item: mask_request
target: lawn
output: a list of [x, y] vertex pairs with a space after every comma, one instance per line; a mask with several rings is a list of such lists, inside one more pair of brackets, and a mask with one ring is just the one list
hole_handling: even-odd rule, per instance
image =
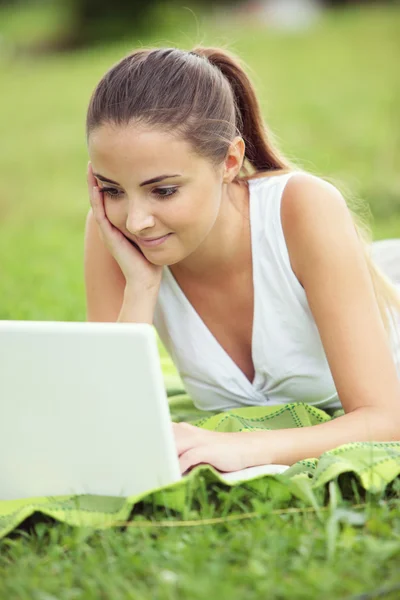
[[[84, 130], [85, 111], [92, 88], [108, 67], [137, 45], [172, 45], [189, 49], [196, 43], [227, 46], [245, 59], [261, 98], [264, 116], [282, 150], [301, 166], [336, 183], [350, 202], [357, 198], [363, 212], [371, 211], [373, 238], [400, 237], [400, 92], [399, 57], [400, 6], [330, 12], [311, 32], [290, 35], [268, 31], [260, 25], [215, 23], [182, 10], [181, 21], [174, 17], [152, 37], [64, 55], [41, 57], [20, 56], [13, 58], [6, 50], [8, 41], [20, 37], [31, 24], [23, 10], [11, 20], [10, 13], [0, 12], [0, 30], [3, 34], [0, 58], [0, 185], [0, 319], [85, 321], [83, 273], [83, 229], [88, 206], [85, 175], [87, 160]], [[324, 511], [305, 510], [297, 503], [295, 511], [278, 512], [277, 504], [244, 501], [240, 489], [229, 493], [229, 510], [223, 510], [224, 490], [212, 501], [205, 495], [184, 517], [190, 521], [182, 525], [179, 515], [137, 507], [130, 527], [98, 532], [32, 522], [26, 527], [0, 543], [0, 598], [24, 600], [87, 599], [152, 599], [259, 598], [346, 599], [386, 597], [393, 600], [400, 597], [400, 485], [386, 498], [348, 496], [335, 501], [326, 494]], [[54, 24], [54, 14], [36, 13], [38, 31]], [[194, 519], [217, 518], [224, 514], [221, 522], [193, 523]], [[167, 519], [165, 524], [145, 522], [145, 518]]]

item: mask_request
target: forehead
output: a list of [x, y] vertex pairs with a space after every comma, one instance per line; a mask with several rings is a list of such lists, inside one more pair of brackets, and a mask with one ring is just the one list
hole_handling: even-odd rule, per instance
[[[197, 161], [202, 161], [193, 152], [189, 143], [166, 132], [142, 128], [132, 125], [117, 126], [110, 124], [104, 124], [91, 132], [88, 142], [89, 154], [96, 169], [104, 175], [110, 175], [110, 171], [117, 173], [122, 173], [127, 169], [131, 170], [133, 165], [140, 176], [157, 175], [159, 169], [171, 169], [175, 172], [181, 172], [176, 169], [191, 170]], [[102, 169], [108, 171], [103, 173]]]

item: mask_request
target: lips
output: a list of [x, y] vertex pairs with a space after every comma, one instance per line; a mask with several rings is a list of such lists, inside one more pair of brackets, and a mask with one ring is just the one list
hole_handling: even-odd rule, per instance
[[145, 247], [151, 247], [160, 245], [164, 243], [172, 234], [173, 233], [169, 233], [165, 235], [155, 238], [135, 238], [137, 239], [137, 243]]
[[140, 241], [146, 242], [149, 241], [154, 241], [160, 239], [164, 237], [169, 234], [165, 234], [160, 236], [149, 238], [137, 238], [139, 242]]

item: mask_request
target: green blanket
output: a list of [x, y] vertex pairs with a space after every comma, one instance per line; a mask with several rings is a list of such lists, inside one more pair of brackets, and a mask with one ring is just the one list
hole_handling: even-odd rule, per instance
[[[281, 475], [265, 475], [240, 483], [225, 483], [214, 469], [207, 465], [199, 465], [179, 482], [141, 495], [125, 498], [92, 495], [45, 497], [0, 502], [0, 539], [33, 515], [43, 518], [50, 517], [74, 526], [101, 528], [119, 525], [129, 519], [133, 511], [151, 517], [155, 514], [154, 509], [162, 507], [170, 515], [193, 516], [192, 506], [196, 511], [203, 500], [214, 502], [218, 512], [218, 503], [216, 499], [225, 495], [222, 513], [226, 514], [226, 491], [232, 486], [241, 488], [250, 508], [256, 506], [282, 507], [299, 503], [317, 506], [323, 502], [323, 494], [326, 484], [332, 480], [337, 479], [343, 494], [349, 493], [358, 498], [366, 493], [382, 495], [399, 486], [396, 479], [400, 473], [400, 441], [389, 443], [353, 443], [344, 445], [325, 453], [318, 459], [312, 459], [298, 462]], [[337, 417], [305, 404], [290, 404], [268, 407], [246, 407], [222, 413], [205, 413], [196, 409], [184, 391], [181, 380], [175, 375], [168, 375], [172, 365], [163, 360], [163, 368], [173, 421], [187, 421], [208, 429], [223, 431], [234, 431], [291, 428], [314, 425]]]

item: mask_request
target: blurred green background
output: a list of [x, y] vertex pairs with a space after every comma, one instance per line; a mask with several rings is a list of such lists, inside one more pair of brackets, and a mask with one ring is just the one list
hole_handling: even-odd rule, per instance
[[89, 207], [86, 186], [87, 153], [84, 128], [86, 108], [93, 88], [107, 69], [134, 48], [142, 46], [175, 46], [190, 50], [195, 44], [220, 45], [236, 53], [245, 61], [260, 98], [265, 119], [281, 149], [300, 166], [335, 183], [349, 200], [359, 197], [364, 203], [364, 211], [370, 211], [374, 239], [400, 236], [400, 60], [400, 3], [348, 3], [342, 8], [325, 7], [299, 27], [274, 20], [258, 3], [223, 2], [217, 7], [205, 1], [196, 4], [173, 2], [152, 2], [150, 12], [139, 21], [127, 18], [122, 28], [120, 18], [115, 25], [90, 25], [91, 34], [78, 42], [75, 34], [71, 36], [77, 0], [18, 3], [0, 0], [0, 319], [61, 320], [86, 320], [83, 275], [83, 238], [85, 218]]
[[[197, 43], [224, 46], [243, 58], [258, 92], [266, 121], [282, 151], [298, 165], [337, 184], [351, 205], [358, 198], [361, 213], [370, 214], [374, 238], [400, 237], [400, 7], [398, 2], [326, 2], [306, 13], [294, 13], [295, 0], [277, 2], [150, 2], [139, 20], [125, 13], [123, 0], [108, 0], [105, 12], [95, 15], [102, 3], [88, 0], [89, 18], [79, 22], [80, 0], [23, 2], [0, 0], [0, 319], [86, 320], [83, 272], [83, 241], [85, 220], [89, 205], [86, 186], [85, 114], [91, 92], [104, 72], [132, 49], [143, 46], [175, 46], [190, 50]], [[178, 598], [198, 599], [219, 597], [235, 600], [259, 598], [398, 598], [399, 515], [398, 488], [393, 487], [393, 500], [370, 502], [364, 513], [336, 507], [339, 492], [331, 493], [329, 512], [270, 514], [271, 504], [256, 496], [252, 507], [263, 518], [227, 524], [231, 512], [248, 511], [239, 490], [219, 491], [210, 503], [204, 487], [204, 507], [188, 512], [188, 518], [213, 517], [222, 505], [222, 525], [152, 530], [125, 528], [95, 533], [39, 523], [34, 534], [3, 541], [0, 554], [0, 597], [21, 600], [125, 598]], [[168, 360], [161, 346], [164, 370]], [[284, 494], [278, 501], [286, 506]]]

